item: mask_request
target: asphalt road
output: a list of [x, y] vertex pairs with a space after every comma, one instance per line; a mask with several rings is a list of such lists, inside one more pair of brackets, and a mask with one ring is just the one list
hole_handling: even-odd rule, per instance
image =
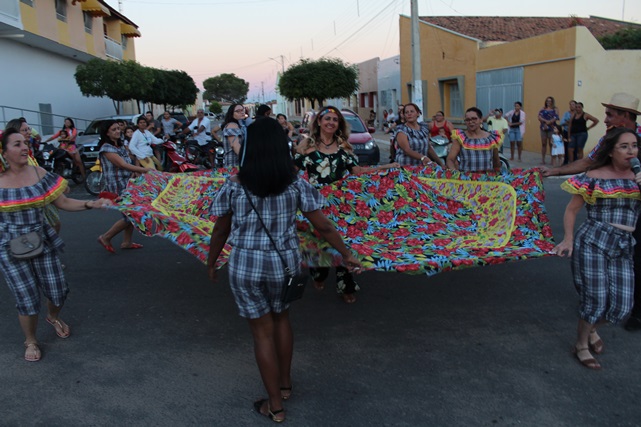
[[[641, 426], [641, 371], [639, 367], [641, 333], [633, 334], [613, 325], [602, 329], [606, 352], [599, 358], [604, 370], [595, 373], [579, 365], [570, 352], [575, 335], [577, 298], [573, 288], [569, 264], [565, 259], [550, 257], [447, 273], [431, 277], [372, 272], [363, 273], [358, 279], [362, 289], [357, 303], [351, 306], [342, 303], [329, 285], [323, 293], [309, 288], [304, 299], [294, 304], [292, 314], [296, 342], [293, 366], [294, 396], [286, 405], [289, 426]], [[0, 426], [171, 426], [194, 425], [237, 426], [272, 425], [252, 411], [252, 401], [264, 395], [254, 359], [248, 325], [237, 314], [224, 272], [218, 284], [208, 283], [205, 267], [185, 252], [164, 239], [136, 237], [146, 248], [111, 255], [96, 243], [96, 237], [119, 218], [116, 212], [94, 211], [62, 215], [62, 236], [67, 244], [64, 260], [71, 291], [62, 317], [72, 327], [72, 336], [65, 341], [56, 337], [52, 327], [40, 319], [39, 336], [44, 358], [36, 364], [23, 361], [23, 338], [18, 325], [12, 297], [3, 283], [0, 289]], [[568, 197], [559, 190], [559, 179], [546, 180], [547, 206], [556, 238], [562, 238], [561, 217]]]

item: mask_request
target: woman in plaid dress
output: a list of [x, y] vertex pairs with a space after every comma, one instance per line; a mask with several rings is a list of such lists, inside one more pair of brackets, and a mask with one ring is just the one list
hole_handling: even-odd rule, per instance
[[[44, 206], [52, 202], [57, 208], [69, 211], [80, 211], [110, 205], [110, 200], [84, 201], [69, 198], [64, 195], [67, 183], [63, 178], [36, 166], [29, 165], [29, 146], [23, 135], [16, 129], [10, 128], [3, 134], [0, 176], [0, 268], [15, 299], [20, 326], [25, 336], [25, 361], [40, 361], [41, 354], [36, 337], [36, 331], [40, 306], [40, 290], [47, 299], [48, 314], [45, 320], [52, 325], [58, 337], [67, 338], [70, 334], [70, 327], [58, 317], [68, 293], [68, 288], [58, 254], [65, 244], [47, 221], [43, 221]], [[44, 251], [39, 255], [29, 259], [17, 259], [10, 254], [9, 245], [10, 240], [30, 232], [41, 231], [44, 241]]]
[[[118, 195], [125, 189], [129, 180], [133, 173], [145, 173], [156, 169], [152, 167], [142, 167], [134, 165], [120, 137], [121, 133], [120, 125], [114, 120], [106, 120], [101, 131], [100, 152], [100, 162], [106, 191]], [[141, 249], [143, 245], [132, 242], [133, 230], [133, 224], [123, 215], [122, 219], [118, 220], [108, 231], [98, 237], [98, 243], [111, 253], [116, 253], [111, 243], [112, 238], [124, 231], [121, 249]]]
[[342, 254], [346, 268], [360, 270], [361, 264], [351, 253], [332, 224], [322, 213], [323, 196], [306, 181], [298, 178], [290, 156], [287, 139], [276, 119], [264, 118], [247, 127], [247, 139], [241, 151], [240, 172], [229, 178], [216, 194], [212, 203], [211, 212], [217, 219], [212, 232], [208, 268], [210, 278], [216, 281], [216, 261], [228, 238], [232, 249], [229, 258], [229, 283], [241, 316], [247, 318], [253, 335], [256, 360], [269, 398], [254, 402], [255, 411], [277, 422], [284, 422], [285, 416], [282, 402], [292, 396], [291, 363], [293, 348], [293, 337], [288, 313], [289, 305], [282, 302], [281, 297], [286, 276], [284, 266], [248, 199], [250, 197], [265, 225], [289, 266], [300, 270], [301, 257], [295, 222], [296, 213], [299, 209], [321, 235]]
[[[600, 365], [590, 351], [600, 355], [605, 347], [597, 332], [597, 327], [606, 322], [617, 324], [631, 311], [634, 286], [633, 254], [635, 242], [632, 236], [641, 208], [641, 197], [639, 189], [641, 182], [641, 173], [635, 175], [631, 168], [630, 160], [638, 157], [639, 138], [633, 130], [617, 128], [606, 134], [592, 169], [583, 174], [572, 177], [562, 184], [562, 188], [573, 195], [566, 209], [564, 217], [564, 240], [551, 251], [561, 256], [571, 256], [575, 286], [580, 298], [577, 340], [573, 351], [580, 363], [591, 369], [601, 369]], [[574, 237], [574, 226], [577, 214], [586, 203], [587, 219], [579, 228]]]
[[436, 154], [429, 141], [430, 135], [430, 129], [428, 124], [424, 122], [418, 123], [418, 119], [421, 111], [417, 105], [412, 103], [408, 103], [403, 108], [405, 123], [399, 126], [395, 135], [395, 139], [397, 147], [396, 154], [396, 162], [401, 165], [424, 166], [433, 161], [444, 168], [442, 161]]
[[487, 132], [481, 128], [482, 117], [483, 117], [481, 110], [475, 107], [471, 107], [466, 111], [464, 120], [468, 129], [464, 131], [456, 129], [452, 133], [452, 145], [446, 163], [448, 168], [465, 172], [483, 172], [492, 170], [496, 171], [500, 170], [501, 165], [498, 151], [503, 139], [503, 134], [495, 131]]

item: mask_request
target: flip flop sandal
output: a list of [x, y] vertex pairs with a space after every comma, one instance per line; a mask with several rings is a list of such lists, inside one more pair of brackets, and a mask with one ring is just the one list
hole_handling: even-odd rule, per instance
[[[268, 417], [268, 418], [277, 423], [281, 423], [281, 422], [285, 421], [285, 418], [276, 418], [276, 415], [283, 413], [284, 409], [273, 411], [269, 408], [269, 404], [267, 399], [262, 399], [257, 401], [253, 405], [255, 410], [259, 415]], [[267, 401], [267, 407], [268, 411], [265, 415], [261, 410], [263, 406]]]
[[124, 246], [126, 247], [121, 246], [122, 251], [123, 250], [136, 249], [140, 249], [144, 247], [142, 244], [134, 243], [132, 243], [128, 246]]
[[115, 251], [115, 250], [111, 244], [107, 244], [102, 240], [102, 236], [99, 236], [97, 240], [99, 244], [103, 247], [109, 252], [113, 254], [117, 253]]
[[[58, 319], [54, 321], [50, 320], [47, 316], [46, 320], [47, 322], [48, 323], [53, 326], [55, 331], [56, 331], [57, 336], [64, 339], [68, 338], [70, 335], [70, 330], [68, 325], [66, 325], [68, 329], [68, 331], [65, 335], [64, 331], [64, 327], [62, 322]], [[59, 331], [57, 327], [59, 327], [61, 331]]]
[[[41, 358], [41, 352], [37, 344], [38, 343], [28, 343], [24, 343], [26, 349], [24, 359], [29, 362], [36, 362], [40, 360]], [[31, 347], [32, 349], [32, 357], [27, 357], [27, 353]]]
[[[289, 387], [280, 387], [281, 395], [281, 399], [285, 401], [290, 399], [292, 395], [292, 391], [293, 387], [291, 386]], [[283, 394], [283, 392], [286, 393], [288, 394]]]

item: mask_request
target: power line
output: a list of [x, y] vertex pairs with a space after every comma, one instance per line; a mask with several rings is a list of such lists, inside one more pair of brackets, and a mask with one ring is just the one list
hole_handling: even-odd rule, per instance
[[370, 23], [384, 12], [392, 5], [394, 4], [396, 0], [393, 0], [379, 12], [375, 15], [363, 25], [360, 27], [354, 32], [331, 50], [324, 55], [323, 56], [327, 55], [327, 54], [336, 49], [337, 49], [348, 41], [369, 25]]

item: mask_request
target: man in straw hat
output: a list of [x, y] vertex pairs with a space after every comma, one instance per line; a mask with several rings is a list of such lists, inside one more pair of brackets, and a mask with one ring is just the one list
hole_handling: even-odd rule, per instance
[[[601, 103], [605, 108], [605, 113], [606, 117], [604, 122], [608, 129], [619, 127], [623, 127], [635, 130], [638, 135], [641, 136], [641, 127], [636, 122], [637, 118], [641, 113], [638, 109], [639, 107], [639, 99], [627, 93], [616, 93], [612, 97], [609, 103]], [[634, 304], [629, 318], [624, 326], [626, 330], [631, 331], [641, 330], [641, 221], [637, 221], [636, 229], [633, 235], [637, 243], [635, 247], [634, 261], [635, 267], [635, 279]], [[554, 176], [572, 174], [584, 172], [591, 166], [595, 159], [603, 138], [602, 137], [588, 156], [563, 166], [552, 168], [541, 168], [544, 176]]]

